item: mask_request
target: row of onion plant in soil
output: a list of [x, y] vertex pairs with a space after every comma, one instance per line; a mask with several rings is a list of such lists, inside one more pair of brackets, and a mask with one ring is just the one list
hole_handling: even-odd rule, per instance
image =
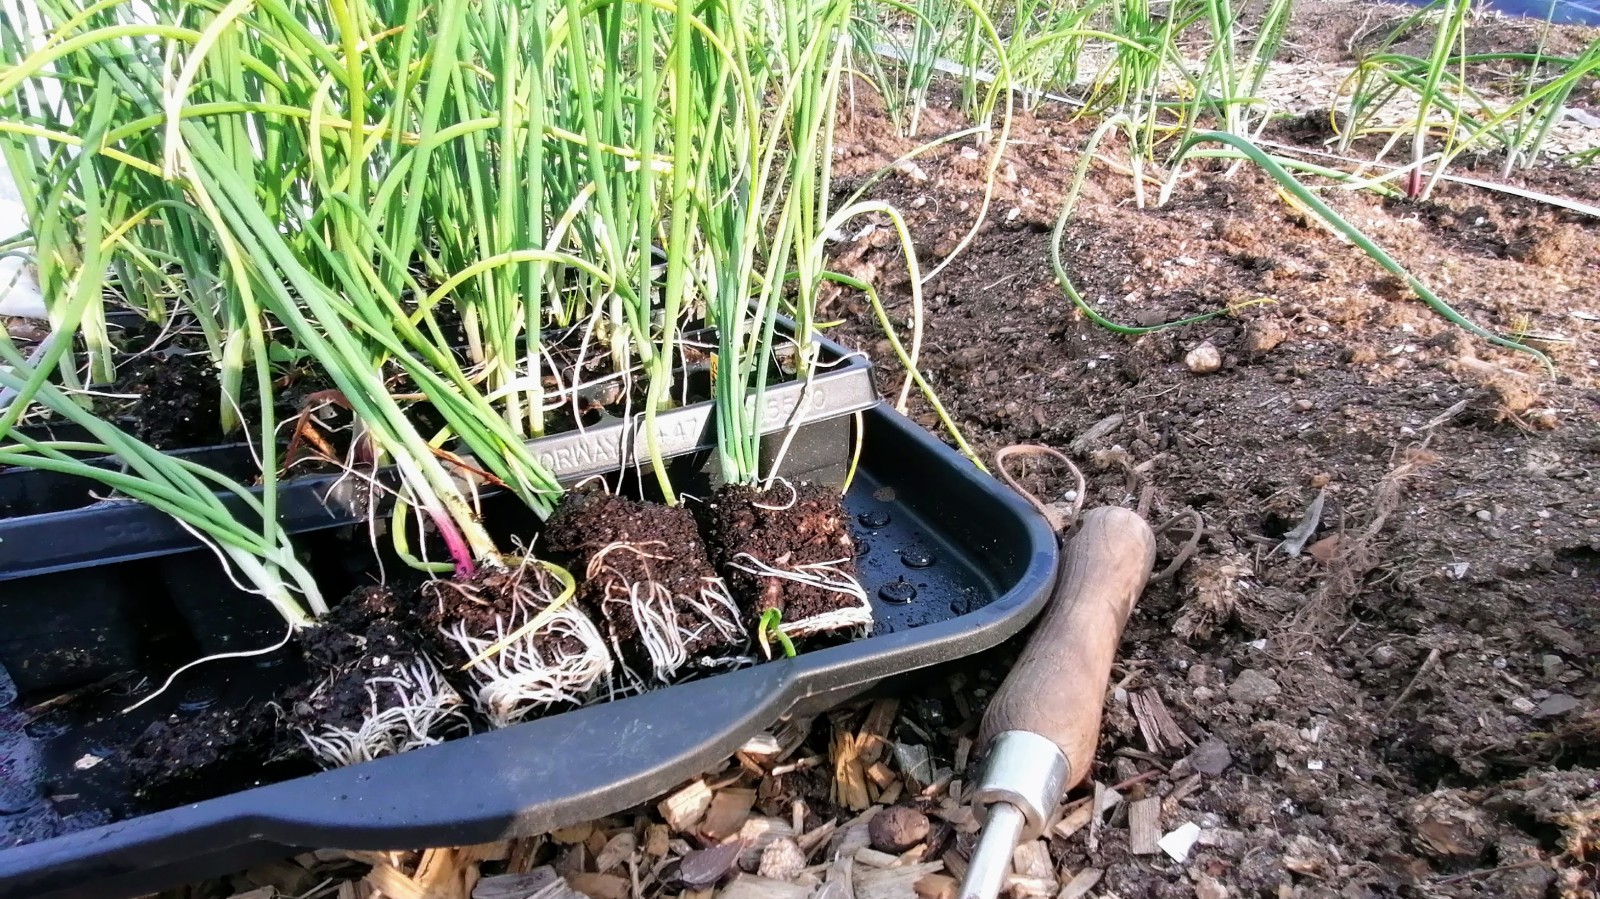
[[[1055, 98], [1093, 114], [1126, 114], [1133, 122], [1134, 151], [1152, 161], [1200, 127], [1209, 127], [1254, 141], [1275, 114], [1261, 87], [1283, 44], [1294, 11], [1293, 0], [1187, 0], [1156, 6], [1144, 0], [1020, 1], [993, 4], [990, 17], [979, 16], [959, 0], [935, 0], [910, 7], [874, 5], [855, 22], [856, 47], [877, 49], [855, 61], [885, 98], [890, 116], [904, 134], [917, 136], [930, 85], [941, 70], [956, 77], [965, 111], [976, 120], [987, 119], [982, 86], [1003, 71], [1027, 108]], [[1367, 138], [1380, 141], [1370, 162], [1381, 162], [1402, 147], [1409, 152], [1398, 177], [1412, 196], [1429, 194], [1447, 169], [1465, 154], [1498, 153], [1504, 175], [1548, 162], [1547, 141], [1570, 101], [1592, 88], [1600, 74], [1600, 39], [1572, 57], [1546, 51], [1553, 26], [1547, 21], [1538, 33], [1537, 46], [1518, 52], [1467, 52], [1475, 12], [1470, 0], [1436, 0], [1401, 20], [1364, 53], [1344, 84], [1328, 100], [1328, 114], [1336, 139], [1329, 148], [1346, 155]], [[1401, 52], [1396, 46], [1411, 36], [1432, 33], [1426, 57]], [[999, 29], [999, 43], [984, 38], [991, 23]], [[1593, 152], [1567, 161], [1593, 162]], [[885, 65], [885, 55], [903, 64]]]
[[[880, 203], [831, 204], [832, 122], [845, 69], [850, 2], [579, 3], [574, 0], [480, 3], [139, 2], [5, 4], [0, 41], [0, 144], [31, 223], [5, 247], [36, 265], [50, 320], [32, 341], [0, 340], [0, 465], [74, 476], [172, 515], [221, 558], [231, 578], [281, 612], [288, 638], [238, 656], [296, 646], [307, 676], [274, 698], [275, 717], [229, 708], [152, 729], [133, 752], [137, 768], [157, 779], [199, 741], [253, 743], [265, 727], [289, 734], [323, 765], [346, 764], [786, 652], [815, 635], [861, 635], [872, 627], [838, 490], [786, 481], [761, 446], [767, 386], [818, 377], [816, 293], [826, 279], [823, 238], [863, 213], [896, 217]], [[279, 489], [308, 466], [339, 473], [385, 495], [371, 533], [408, 572], [333, 602], [278, 519]], [[529, 441], [610, 414], [642, 433], [640, 500], [560, 483]], [[690, 513], [658, 444], [658, 417], [696, 399], [715, 403], [717, 489]], [[507, 497], [546, 523], [514, 534], [492, 534], [479, 511], [486, 491]], [[216, 440], [237, 441], [254, 457], [247, 477], [167, 451]]]
[[[1329, 191], [1366, 190], [1394, 199], [1427, 198], [1462, 156], [1495, 157], [1503, 173], [1549, 165], [1592, 166], [1593, 153], [1555, 158], [1545, 151], [1549, 136], [1572, 100], [1600, 86], [1600, 38], [1572, 58], [1544, 52], [1554, 26], [1546, 21], [1531, 52], [1467, 53], [1473, 10], [1464, 0], [1441, 0], [1418, 10], [1387, 32], [1328, 100], [1332, 138], [1324, 149], [1273, 145], [1269, 153], [1260, 139], [1268, 124], [1286, 115], [1264, 96], [1263, 85], [1283, 44], [1293, 12], [1292, 0], [1236, 4], [1229, 0], [1192, 0], [1156, 7], [1141, 0], [1091, 0], [1063, 3], [1023, 0], [993, 5], [986, 17], [957, 0], [937, 0], [912, 7], [878, 5], [855, 20], [856, 69], [884, 100], [887, 115], [903, 135], [928, 140], [897, 166], [950, 139], [918, 133], [935, 79], [953, 80], [955, 101], [981, 131], [1007, 130], [988, 89], [1003, 82], [1026, 110], [1045, 103], [1069, 106], [1101, 123], [1086, 143], [1054, 230], [1053, 265], [1065, 296], [1089, 321], [1131, 336], [1195, 322], [1230, 310], [1148, 327], [1113, 323], [1082, 298], [1063, 259], [1062, 242], [1089, 165], [1115, 156], [1112, 137], [1123, 138], [1126, 165], [1111, 164], [1131, 176], [1138, 205], [1164, 205], [1188, 169], [1207, 160], [1258, 167], [1281, 185], [1284, 201], [1362, 249], [1377, 266], [1404, 281], [1413, 295], [1451, 322], [1488, 342], [1536, 360], [1549, 370], [1551, 363], [1523, 334], [1498, 334], [1471, 321], [1322, 199]], [[1432, 33], [1431, 52], [1424, 58], [1393, 49], [1416, 33]], [[1595, 216], [1600, 211], [1574, 200], [1523, 194]], [[1411, 153], [1397, 164], [1385, 162], [1403, 144]]]

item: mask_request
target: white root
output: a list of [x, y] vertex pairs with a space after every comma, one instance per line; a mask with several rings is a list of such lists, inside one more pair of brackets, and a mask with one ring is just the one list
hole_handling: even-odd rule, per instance
[[874, 622], [870, 601], [860, 582], [841, 568], [848, 560], [844, 559], [780, 568], [765, 562], [748, 553], [738, 553], [729, 563], [731, 567], [757, 576], [777, 578], [843, 595], [853, 600], [852, 604], [804, 619], [782, 621], [780, 627], [789, 638], [800, 638], [823, 632], [859, 629], [862, 636], [870, 632]]
[[[648, 573], [650, 561], [668, 559], [666, 544], [660, 540], [638, 543], [613, 543], [596, 552], [587, 565], [586, 579], [604, 584], [603, 607], [622, 603], [637, 625], [640, 640], [650, 658], [653, 679], [666, 684], [690, 659], [690, 648], [714, 630], [719, 643], [737, 642], [742, 645], [748, 640], [739, 621], [738, 607], [721, 578], [713, 576], [705, 577], [698, 589], [691, 593], [674, 593], [670, 587], [651, 578]], [[633, 581], [607, 559], [615, 553], [628, 553], [645, 560], [646, 580]], [[694, 626], [686, 629], [681, 622], [680, 607], [699, 622]]]
[[[473, 664], [468, 670], [478, 687], [473, 697], [475, 706], [495, 728], [510, 726], [556, 704], [581, 704], [593, 697], [596, 687], [612, 673], [613, 660], [598, 629], [582, 611], [569, 603], [546, 615], [547, 621]], [[512, 592], [510, 614], [496, 614], [492, 632], [472, 634], [460, 620], [440, 630], [462, 649], [468, 658], [476, 659], [547, 610], [553, 596], [540, 594], [527, 584], [526, 569], [518, 575]], [[475, 590], [464, 584], [445, 585], [474, 599]]]
[[[296, 728], [315, 758], [327, 767], [345, 766], [440, 743], [450, 736], [471, 732], [462, 697], [444, 680], [438, 668], [429, 660], [419, 657], [410, 665], [394, 663], [389, 674], [370, 677], [364, 685], [370, 702], [370, 711], [356, 728], [325, 726], [318, 728]], [[336, 678], [331, 678], [316, 689], [312, 701], [334, 684]]]

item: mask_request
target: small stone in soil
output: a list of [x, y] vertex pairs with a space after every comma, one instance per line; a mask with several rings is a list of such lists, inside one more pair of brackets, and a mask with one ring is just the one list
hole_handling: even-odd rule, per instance
[[1228, 688], [1228, 697], [1234, 701], [1249, 704], [1256, 704], [1268, 701], [1278, 696], [1281, 692], [1280, 686], [1270, 677], [1252, 668], [1242, 672]]
[[1222, 355], [1215, 345], [1207, 341], [1194, 348], [1185, 357], [1185, 364], [1191, 372], [1198, 374], [1207, 374], [1217, 372], [1222, 366]]
[[1209, 739], [1199, 744], [1189, 758], [1190, 763], [1194, 770], [1210, 776], [1221, 775], [1232, 763], [1231, 751], [1224, 742], [1214, 739]]
[[1576, 709], [1581, 704], [1575, 697], [1564, 694], [1555, 694], [1540, 702], [1536, 710], [1538, 717], [1554, 717], [1564, 715]]
[[901, 804], [882, 810], [869, 821], [869, 835], [872, 847], [879, 851], [897, 855], [907, 851], [923, 841], [928, 836], [930, 825], [927, 815], [916, 809]]

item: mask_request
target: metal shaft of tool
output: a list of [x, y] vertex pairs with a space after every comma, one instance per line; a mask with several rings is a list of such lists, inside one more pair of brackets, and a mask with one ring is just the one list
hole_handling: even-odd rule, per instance
[[1011, 868], [1014, 850], [1021, 839], [1040, 836], [1069, 776], [1069, 764], [1057, 746], [1047, 738], [1027, 731], [1013, 730], [999, 734], [989, 746], [988, 757], [973, 792], [973, 801], [988, 808], [987, 819], [962, 887], [962, 899], [996, 899]]
[[1020, 840], [1027, 819], [1022, 811], [1008, 802], [999, 802], [991, 806], [979, 843], [970, 861], [963, 885], [962, 899], [993, 899], [998, 896], [1011, 869], [1014, 851]]

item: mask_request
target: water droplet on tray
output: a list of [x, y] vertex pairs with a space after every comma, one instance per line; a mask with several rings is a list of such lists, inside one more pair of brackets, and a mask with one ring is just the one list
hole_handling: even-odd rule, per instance
[[905, 565], [914, 569], [928, 568], [934, 564], [935, 558], [929, 551], [920, 547], [909, 547], [901, 551], [901, 558]]
[[879, 591], [879, 597], [890, 603], [903, 604], [911, 602], [916, 596], [916, 587], [900, 578], [882, 586]]
[[890, 514], [886, 511], [878, 509], [873, 509], [858, 514], [858, 520], [862, 526], [873, 529], [877, 529], [887, 526], [891, 520]]

